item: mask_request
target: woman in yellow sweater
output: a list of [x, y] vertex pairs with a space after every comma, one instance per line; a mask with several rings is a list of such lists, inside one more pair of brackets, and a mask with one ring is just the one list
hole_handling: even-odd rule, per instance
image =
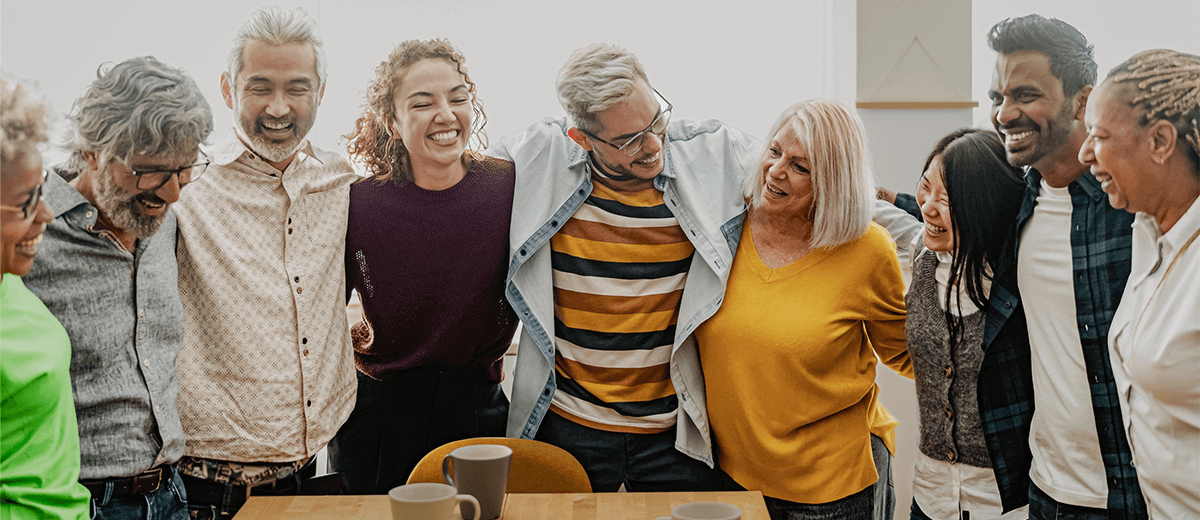
[[707, 404], [720, 465], [730, 486], [763, 491], [773, 520], [812, 518], [872, 518], [877, 474], [871, 448], [893, 450], [895, 421], [876, 399], [875, 368], [876, 356], [904, 376], [913, 377], [905, 342], [904, 285], [890, 235], [871, 221], [874, 189], [861, 121], [849, 109], [830, 101], [809, 100], [787, 108], [774, 125], [759, 167], [748, 173], [745, 193], [750, 205], [721, 309], [696, 332], [706, 385]]

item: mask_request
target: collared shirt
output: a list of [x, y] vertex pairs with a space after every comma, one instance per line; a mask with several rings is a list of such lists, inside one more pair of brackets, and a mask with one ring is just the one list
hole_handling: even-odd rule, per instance
[[1193, 201], [1190, 208], [1166, 234], [1161, 233], [1154, 218], [1138, 212], [1133, 228], [1132, 270], [1121, 304], [1113, 321], [1110, 345], [1124, 423], [1147, 504], [1153, 518], [1200, 518], [1200, 372], [1200, 253], [1200, 202]]
[[[663, 148], [663, 170], [652, 182], [695, 248], [682, 298], [671, 348], [670, 377], [679, 399], [675, 448], [698, 460], [713, 464], [706, 400], [693, 331], [719, 309], [743, 222], [746, 207], [739, 188], [745, 171], [757, 158], [753, 138], [721, 122], [674, 121], [669, 126]], [[517, 170], [510, 238], [511, 251], [506, 295], [523, 323], [508, 422], [508, 436], [534, 438], [556, 391], [554, 364], [556, 348], [553, 341], [554, 303], [550, 240], [591, 195], [593, 184], [586, 165], [588, 154], [566, 135], [571, 123], [564, 119], [546, 119], [513, 136], [508, 137], [487, 153], [515, 162]]]
[[66, 328], [72, 348], [70, 369], [80, 435], [81, 479], [97, 479], [133, 475], [159, 465], [174, 463], [184, 452], [184, 436], [176, 406], [179, 385], [175, 366], [184, 336], [184, 318], [178, 290], [175, 256], [176, 216], [170, 209], [156, 235], [138, 240], [133, 254], [122, 249], [112, 233], [94, 230], [99, 213], [78, 191], [57, 175], [48, 176], [44, 198], [55, 211], [55, 219], [48, 224], [37, 260], [24, 282]]
[[[1098, 182], [1088, 173], [1068, 185], [1073, 207], [1070, 234], [1076, 319], [1108, 487], [1108, 508], [1111, 518], [1146, 518], [1146, 511], [1124, 431], [1107, 347], [1109, 328], [1129, 274], [1132, 214], [1111, 207]], [[1029, 473], [1032, 457], [1029, 445], [1030, 426], [1034, 410], [1034, 400], [1029, 341], [1015, 273], [1015, 261], [996, 265], [996, 276], [988, 306], [984, 335], [985, 356], [981, 369], [978, 388], [981, 417], [1005, 511], [1028, 503]], [[1034, 210], [1042, 176], [1031, 168], [1026, 175], [1027, 188], [1017, 221], [1017, 237]]]
[[315, 455], [332, 437], [353, 409], [356, 381], [345, 307], [344, 251], [350, 184], [359, 178], [344, 158], [305, 145], [282, 173], [252, 152], [230, 131], [213, 151], [214, 163], [204, 175], [186, 189], [176, 207], [179, 220], [179, 286], [186, 315], [187, 332], [179, 361], [181, 414], [189, 456], [238, 462], [290, 462]]

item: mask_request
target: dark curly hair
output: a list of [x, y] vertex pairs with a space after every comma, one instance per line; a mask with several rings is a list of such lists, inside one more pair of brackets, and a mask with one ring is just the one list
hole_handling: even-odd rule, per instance
[[[349, 140], [347, 150], [350, 156], [362, 160], [372, 179], [379, 181], [394, 180], [401, 183], [413, 182], [412, 167], [408, 151], [402, 142], [393, 138], [388, 129], [390, 121], [395, 118], [394, 92], [411, 66], [424, 59], [443, 59], [455, 65], [457, 71], [462, 74], [470, 94], [473, 114], [470, 140], [480, 149], [487, 148], [487, 139], [483, 129], [487, 120], [482, 103], [477, 95], [476, 88], [464, 66], [465, 58], [451, 43], [442, 39], [410, 40], [400, 43], [376, 69], [376, 78], [368, 84], [363, 113], [356, 121], [354, 131], [344, 136]], [[468, 150], [463, 156], [463, 164], [469, 164], [477, 154]]]

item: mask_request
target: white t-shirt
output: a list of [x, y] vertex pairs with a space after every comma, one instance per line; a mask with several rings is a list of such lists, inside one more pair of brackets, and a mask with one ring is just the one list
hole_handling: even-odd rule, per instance
[[1200, 237], [1183, 251], [1184, 244], [1200, 229], [1200, 202], [1194, 201], [1188, 211], [1165, 235], [1161, 234], [1153, 217], [1139, 212], [1133, 226], [1133, 245], [1130, 277], [1110, 330], [1110, 353], [1126, 430], [1139, 480], [1151, 518], [1200, 518]]
[[1022, 233], [1018, 254], [1018, 284], [1025, 309], [1030, 339], [1035, 407], [1029, 440], [1032, 454], [1031, 481], [1059, 503], [1092, 508], [1107, 508], [1107, 484], [1078, 327], [1074, 291], [1071, 240], [1072, 203], [1068, 188], [1052, 188], [1043, 180], [1034, 211]]

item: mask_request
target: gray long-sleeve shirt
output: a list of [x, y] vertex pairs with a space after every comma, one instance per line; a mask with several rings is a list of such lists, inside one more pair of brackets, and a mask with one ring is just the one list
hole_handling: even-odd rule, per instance
[[176, 407], [178, 381], [175, 368], [184, 333], [184, 318], [178, 290], [175, 250], [176, 220], [170, 210], [156, 235], [139, 241], [133, 254], [122, 250], [106, 233], [92, 232], [99, 212], [57, 174], [48, 176], [44, 197], [54, 210], [55, 218], [49, 223], [31, 272], [24, 279], [26, 286], [41, 299], [67, 330], [72, 349], [70, 370], [80, 435], [81, 480], [133, 475], [159, 465], [173, 463], [183, 454], [184, 437]]

